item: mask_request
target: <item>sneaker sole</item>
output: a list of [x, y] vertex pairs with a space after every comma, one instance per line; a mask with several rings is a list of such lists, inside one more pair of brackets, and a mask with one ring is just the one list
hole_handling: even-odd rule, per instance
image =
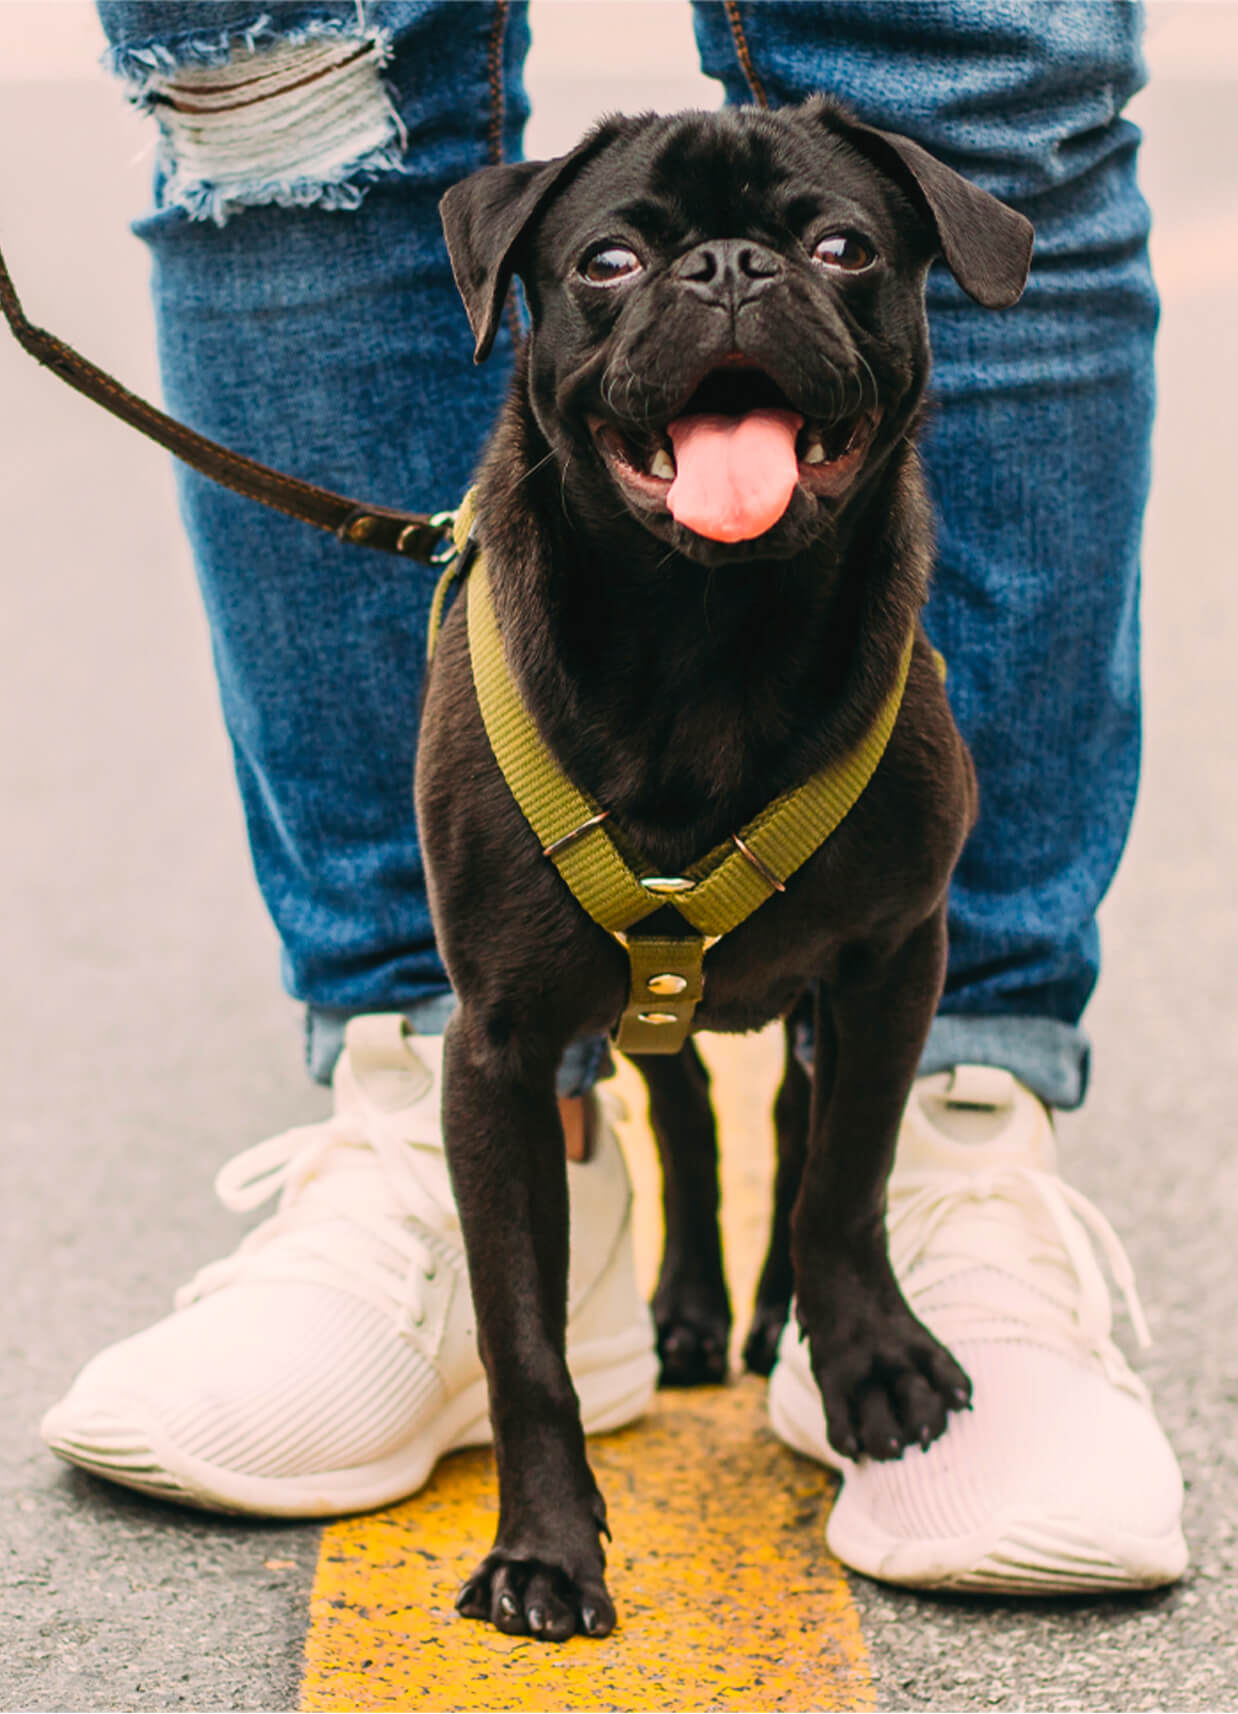
[[843, 1488], [826, 1522], [826, 1546], [844, 1565], [878, 1581], [925, 1590], [953, 1590], [979, 1593], [1042, 1596], [1155, 1588], [1177, 1581], [1186, 1569], [1189, 1550], [1177, 1525], [1158, 1537], [1115, 1531], [1098, 1540], [1098, 1532], [1073, 1515], [1001, 1513], [970, 1534], [917, 1542], [891, 1536], [876, 1525], [845, 1478], [854, 1465], [834, 1452], [824, 1437], [821, 1407], [815, 1390], [787, 1364], [778, 1363], [770, 1379], [768, 1410], [775, 1434], [796, 1451], [844, 1475]]
[[924, 1542], [910, 1542], [888, 1536], [877, 1527], [858, 1502], [848, 1505], [846, 1481], [825, 1529], [827, 1548], [845, 1565], [879, 1581], [919, 1589], [1030, 1596], [1101, 1593], [1154, 1588], [1176, 1581], [1185, 1571], [1188, 1556], [1184, 1537], [1177, 1527], [1157, 1539], [1114, 1531], [1106, 1540], [1082, 1520], [1073, 1516], [1003, 1514], [972, 1535]]
[[[434, 1418], [432, 1428], [383, 1460], [335, 1472], [275, 1478], [252, 1476], [197, 1460], [169, 1442], [156, 1422], [147, 1423], [145, 1434], [136, 1435], [132, 1426], [146, 1408], [141, 1400], [117, 1398], [114, 1431], [109, 1431], [105, 1407], [98, 1409], [87, 1433], [68, 1400], [48, 1411], [40, 1427], [45, 1444], [62, 1459], [82, 1469], [151, 1496], [207, 1511], [277, 1517], [324, 1517], [371, 1510], [409, 1497], [425, 1485], [440, 1457], [459, 1449], [491, 1443], [486, 1381], [483, 1376], [454, 1397]], [[586, 1433], [606, 1433], [632, 1422], [647, 1409], [657, 1383], [657, 1360], [643, 1329], [571, 1348], [568, 1356]]]

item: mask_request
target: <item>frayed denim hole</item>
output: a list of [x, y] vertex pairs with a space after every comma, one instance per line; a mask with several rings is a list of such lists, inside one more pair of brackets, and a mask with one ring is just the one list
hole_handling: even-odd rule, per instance
[[402, 173], [408, 137], [381, 74], [391, 52], [387, 37], [375, 30], [351, 34], [339, 29], [313, 31], [288, 41], [236, 42], [223, 63], [190, 57], [184, 63], [151, 72], [140, 99], [156, 113], [162, 134], [160, 205], [181, 210], [191, 218], [221, 224], [238, 208], [263, 205], [349, 209], [358, 207], [370, 182]]

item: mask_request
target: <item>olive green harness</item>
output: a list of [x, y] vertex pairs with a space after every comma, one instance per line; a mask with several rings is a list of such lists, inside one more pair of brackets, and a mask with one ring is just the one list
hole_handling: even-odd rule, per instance
[[[858, 800], [882, 757], [902, 702], [915, 634], [908, 636], [895, 683], [867, 733], [852, 750], [770, 804], [742, 829], [676, 876], [637, 872], [622, 854], [606, 826], [608, 812], [571, 782], [549, 751], [523, 701], [506, 660], [483, 555], [476, 552], [467, 567], [467, 629], [474, 684], [488, 739], [508, 786], [548, 857], [584, 911], [626, 949], [630, 966], [629, 997], [613, 1034], [617, 1047], [628, 1053], [670, 1053], [683, 1045], [704, 990], [704, 953], [775, 893], [784, 891], [788, 879], [828, 838]], [[638, 923], [669, 903], [695, 932], [680, 936], [631, 934]], [[448, 590], [460, 567], [457, 562], [442, 577], [431, 612], [429, 649], [432, 654]], [[455, 540], [462, 557], [473, 518], [471, 492], [456, 519]]]

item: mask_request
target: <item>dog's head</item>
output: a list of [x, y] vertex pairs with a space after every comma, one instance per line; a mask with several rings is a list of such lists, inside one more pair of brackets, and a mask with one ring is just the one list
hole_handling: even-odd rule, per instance
[[911, 424], [929, 372], [923, 286], [930, 261], [940, 254], [966, 293], [989, 308], [1014, 304], [1025, 282], [1033, 237], [1027, 221], [908, 141], [860, 124], [819, 97], [798, 108], [609, 119], [558, 160], [486, 167], [446, 193], [441, 209], [452, 264], [482, 359], [489, 353], [512, 274], [521, 276], [532, 322], [528, 375], [531, 407], [575, 498], [596, 520], [615, 515], [615, 497], [652, 534], [699, 562], [785, 556], [808, 546], [873, 479]]

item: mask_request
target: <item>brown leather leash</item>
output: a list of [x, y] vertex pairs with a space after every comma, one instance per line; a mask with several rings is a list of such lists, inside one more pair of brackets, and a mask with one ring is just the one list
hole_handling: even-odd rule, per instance
[[17, 341], [29, 354], [77, 391], [133, 427], [212, 480], [244, 496], [335, 535], [339, 540], [396, 554], [427, 564], [439, 564], [451, 557], [453, 511], [425, 515], [366, 504], [286, 474], [230, 450], [187, 427], [122, 386], [114, 378], [58, 338], [28, 321], [0, 252], [0, 307]]

